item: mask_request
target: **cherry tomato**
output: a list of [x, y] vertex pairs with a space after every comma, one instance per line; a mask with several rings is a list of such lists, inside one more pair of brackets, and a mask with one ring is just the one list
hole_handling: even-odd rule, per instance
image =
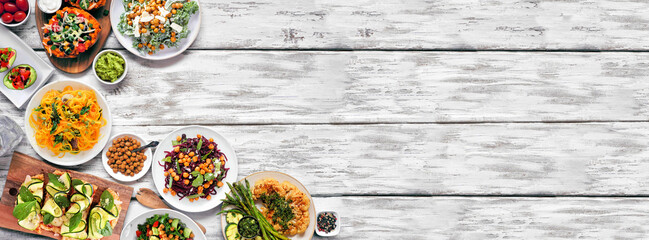
[[0, 4], [1, 3], [9, 2], [11, 0], [0, 0]]
[[142, 232], [138, 230], [136, 232], [136, 236], [139, 237], [140, 236]]
[[18, 9], [17, 6], [13, 3], [12, 3], [6, 2], [8, 3], [4, 3], [4, 9], [5, 11], [10, 13], [14, 13], [19, 10]]
[[23, 11], [26, 12], [29, 10], [29, 4], [27, 0], [16, 0], [15, 3], [18, 8]]
[[1, 17], [2, 21], [7, 24], [9, 24], [9, 23], [13, 22], [13, 15], [10, 13], [4, 13]]
[[0, 4], [0, 16], [4, 11], [3, 4]]
[[26, 19], [26, 13], [22, 11], [16, 11], [18, 12], [14, 13], [14, 21], [19, 22], [19, 23]]
[[159, 221], [155, 221], [157, 222], [154, 222], [153, 227], [156, 227], [157, 228], [159, 224]]

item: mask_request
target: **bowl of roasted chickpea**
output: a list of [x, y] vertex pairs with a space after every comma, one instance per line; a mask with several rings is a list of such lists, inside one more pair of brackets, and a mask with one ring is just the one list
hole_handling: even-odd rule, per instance
[[152, 152], [150, 148], [147, 148], [136, 152], [135, 150], [140, 147], [147, 144], [143, 138], [135, 134], [129, 133], [122, 133], [113, 136], [103, 150], [102, 155], [102, 160], [105, 170], [116, 180], [124, 182], [132, 182], [144, 176], [151, 166], [152, 160]]

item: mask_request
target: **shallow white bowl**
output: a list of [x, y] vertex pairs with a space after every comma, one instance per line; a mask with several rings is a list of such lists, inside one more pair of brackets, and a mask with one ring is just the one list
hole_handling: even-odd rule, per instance
[[[154, 154], [152, 165], [152, 174], [157, 191], [169, 205], [182, 211], [189, 212], [203, 212], [215, 208], [221, 204], [221, 199], [225, 198], [225, 193], [230, 191], [226, 183], [232, 183], [237, 180], [238, 168], [238, 161], [234, 150], [225, 138], [210, 128], [199, 126], [188, 126], [176, 130], [168, 134], [159, 144]], [[198, 201], [190, 202], [188, 198], [184, 198], [180, 201], [178, 196], [173, 196], [169, 193], [162, 193], [165, 186], [165, 182], [164, 169], [161, 165], [161, 160], [165, 158], [165, 151], [173, 151], [172, 140], [175, 140], [177, 136], [185, 134], [189, 137], [195, 137], [198, 133], [208, 138], [213, 138], [218, 147], [226, 156], [228, 160], [225, 165], [229, 170], [227, 176], [223, 181], [224, 185], [217, 190], [217, 194], [212, 196], [210, 200], [200, 198]]]
[[[341, 221], [340, 217], [338, 213], [334, 211], [321, 211], [316, 214], [316, 224], [315, 231], [319, 236], [326, 237], [330, 237], [338, 235], [340, 231], [341, 225]], [[322, 213], [333, 213], [333, 214], [336, 218], [336, 223], [335, 221], [336, 226], [331, 232], [327, 233], [318, 230], [317, 224], [317, 220], [319, 216]]]
[[[108, 140], [111, 132], [112, 124], [112, 116], [106, 100], [102, 94], [94, 88], [87, 84], [79, 81], [71, 80], [64, 80], [51, 83], [38, 90], [28, 104], [25, 111], [25, 129], [26, 137], [33, 148], [39, 156], [52, 163], [64, 166], [75, 166], [85, 163], [93, 158], [102, 151]], [[65, 86], [70, 86], [76, 89], [92, 90], [95, 94], [99, 105], [103, 111], [103, 116], [107, 122], [105, 126], [100, 129], [100, 135], [99, 140], [92, 149], [75, 154], [66, 153], [64, 157], [59, 157], [47, 148], [41, 148], [36, 142], [34, 135], [34, 131], [29, 123], [29, 118], [33, 109], [37, 107], [45, 93], [51, 90], [63, 90]]]
[[30, 17], [31, 13], [33, 10], [31, 8], [31, 2], [30, 4], [30, 9], [26, 13], [26, 17], [22, 22], [7, 24], [3, 22], [0, 19], [0, 24], [1, 24], [8, 27], [16, 27], [21, 25], [28, 21], [29, 17]]
[[151, 55], [146, 54], [139, 51], [133, 47], [133, 42], [132, 38], [119, 32], [118, 27], [121, 14], [125, 12], [124, 6], [122, 1], [112, 1], [110, 7], [110, 17], [112, 29], [115, 36], [123, 47], [133, 54], [139, 57], [151, 60], [165, 60], [176, 56], [182, 53], [190, 47], [197, 37], [200, 29], [202, 7], [198, 0], [190, 0], [195, 2], [199, 5], [199, 9], [196, 14], [192, 15], [187, 26], [191, 31], [187, 37], [188, 38], [181, 39], [177, 47], [168, 47]]
[[160, 215], [169, 214], [170, 217], [179, 219], [183, 223], [189, 228], [191, 229], [195, 236], [194, 239], [197, 240], [202, 240], [206, 239], [206, 237], [195, 222], [190, 218], [182, 213], [174, 210], [168, 209], [155, 209], [142, 213], [126, 224], [125, 224], [123, 228], [119, 239], [124, 240], [133, 240], [137, 239], [136, 233], [138, 225], [145, 223], [146, 219], [151, 217], [156, 214]]
[[[103, 50], [95, 56], [92, 66], [92, 70], [95, 77], [100, 83], [107, 85], [115, 85], [119, 83], [124, 80], [127, 74], [128, 66], [128, 62], [126, 58], [120, 53], [116, 51], [112, 50]], [[117, 81], [113, 82], [108, 82], [103, 80], [97, 75], [96, 68], [96, 64], [100, 56], [101, 56], [106, 53], [114, 53], [121, 57], [125, 61], [124, 64], [124, 73], [119, 77]]]
[[152, 160], [152, 153], [151, 148], [147, 148], [143, 154], [148, 158], [144, 161], [142, 170], [138, 173], [133, 176], [127, 176], [119, 172], [116, 174], [108, 164], [108, 158], [106, 154], [108, 150], [113, 144], [113, 140], [121, 137], [128, 136], [135, 139], [140, 142], [141, 146], [148, 144], [141, 136], [135, 134], [129, 133], [122, 133], [116, 135], [111, 138], [104, 148], [102, 152], [102, 163], [105, 169], [111, 177], [119, 181], [126, 182], [131, 182], [139, 179], [147, 173], [150, 168]]
[[45, 11], [42, 7], [41, 9], [40, 1], [38, 1], [37, 0], [36, 5], [39, 9], [41, 11], [47, 14], [52, 14], [59, 10], [60, 8], [61, 10], [63, 0], [59, 0], [61, 1], [58, 1], [58, 6], [57, 4], [56, 10], [52, 11]]

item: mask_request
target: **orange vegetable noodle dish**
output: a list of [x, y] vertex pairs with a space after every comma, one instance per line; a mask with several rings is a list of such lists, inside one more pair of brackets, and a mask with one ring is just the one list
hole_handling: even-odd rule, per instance
[[51, 90], [44, 95], [38, 107], [32, 110], [29, 120], [29, 124], [34, 130], [34, 136], [38, 145], [43, 148], [50, 149], [56, 156], [63, 157], [66, 153], [77, 154], [82, 151], [88, 150], [93, 148], [100, 138], [100, 129], [108, 123], [102, 116], [102, 110], [99, 105], [94, 92], [90, 90], [74, 90], [71, 86], [66, 86], [63, 91]]
[[257, 181], [253, 190], [253, 199], [262, 201], [263, 207], [261, 208], [262, 213], [269, 222], [280, 233], [289, 236], [304, 233], [308, 227], [310, 222], [309, 213], [310, 201], [306, 194], [302, 192], [295, 186], [287, 182], [280, 183], [275, 179], [268, 178]]

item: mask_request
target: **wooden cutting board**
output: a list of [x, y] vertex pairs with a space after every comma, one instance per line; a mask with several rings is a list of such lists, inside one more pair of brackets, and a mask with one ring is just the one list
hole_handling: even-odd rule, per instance
[[[121, 211], [119, 215], [119, 220], [113, 231], [113, 235], [102, 239], [119, 239], [124, 222], [125, 217], [130, 203], [134, 188], [103, 179], [92, 175], [69, 170], [56, 168], [44, 162], [18, 152], [14, 152], [7, 177], [7, 178], [0, 202], [0, 227], [28, 233], [36, 234], [56, 239], [61, 239], [61, 236], [54, 236], [53, 232], [43, 231], [40, 234], [23, 228], [18, 225], [17, 220], [12, 214], [17, 195], [17, 191], [27, 175], [32, 175], [52, 173], [56, 170], [64, 171], [69, 173], [73, 179], [77, 178], [96, 185], [99, 196], [106, 188], [112, 189], [119, 194], [120, 200], [123, 202]], [[92, 208], [99, 201], [99, 197], [95, 197], [91, 206]]]
[[[106, 0], [106, 4], [102, 7], [88, 12], [95, 17], [100, 24], [102, 29], [98, 36], [98, 39], [92, 47], [75, 58], [57, 58], [47, 54], [50, 61], [56, 68], [68, 73], [80, 73], [91, 67], [95, 57], [102, 49], [111, 31], [110, 15], [104, 14], [104, 10], [109, 11], [112, 0]], [[38, 0], [35, 2], [34, 13], [36, 20], [36, 24], [41, 41], [43, 37], [43, 31], [42, 27], [47, 23], [54, 14], [47, 14], [41, 11], [38, 6]], [[64, 0], [61, 7], [62, 10], [65, 6], [72, 7], [69, 3]]]

